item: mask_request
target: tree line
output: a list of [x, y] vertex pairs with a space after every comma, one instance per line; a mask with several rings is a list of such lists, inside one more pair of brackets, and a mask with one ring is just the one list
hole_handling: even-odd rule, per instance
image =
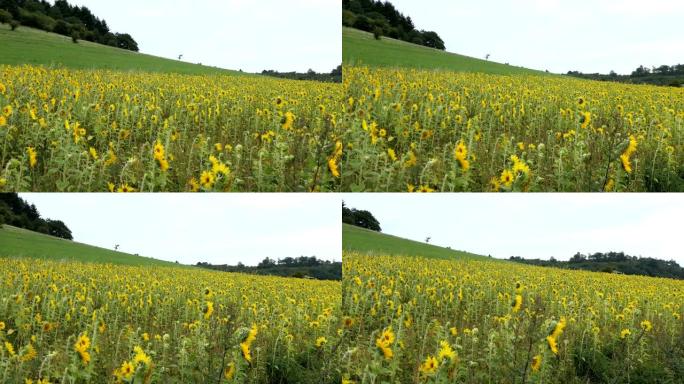
[[672, 260], [667, 261], [648, 257], [639, 257], [627, 255], [623, 252], [612, 252], [599, 252], [585, 255], [578, 252], [567, 261], [559, 261], [552, 257], [548, 260], [534, 259], [527, 259], [517, 256], [511, 256], [508, 260], [531, 265], [547, 266], [570, 269], [588, 270], [597, 272], [620, 273], [630, 275], [639, 275], [680, 279], [684, 279], [684, 268], [678, 265], [676, 261]]
[[342, 222], [348, 224], [360, 227], [379, 232], [381, 232], [380, 224], [377, 219], [373, 216], [371, 212], [364, 210], [358, 210], [354, 208], [348, 208], [343, 200], [342, 205]]
[[646, 84], [668, 86], [679, 87], [684, 86], [684, 64], [677, 64], [672, 66], [662, 65], [658, 67], [647, 68], [642, 65], [633, 71], [628, 75], [620, 75], [613, 71], [608, 74], [602, 74], [598, 73], [588, 74], [576, 71], [569, 71], [567, 75], [580, 78], [602, 81], [609, 81], [640, 84]]
[[373, 33], [376, 39], [385, 36], [400, 40], [441, 50], [446, 50], [445, 45], [443, 41], [437, 33], [433, 31], [417, 30], [409, 16], [405, 16], [396, 9], [389, 1], [361, 0], [343, 0], [343, 25]]
[[234, 266], [225, 264], [219, 265], [215, 265], [205, 262], [198, 262], [195, 266], [203, 268], [227, 272], [249, 273], [254, 274], [301, 278], [311, 278], [321, 280], [342, 280], [342, 267], [341, 262], [335, 262], [318, 259], [314, 256], [301, 256], [296, 258], [288, 257], [281, 259], [273, 259], [268, 257], [263, 260], [256, 266], [246, 266], [240, 262]]
[[126, 33], [115, 33], [111, 32], [105, 20], [97, 17], [86, 7], [72, 6], [65, 0], [56, 0], [54, 6], [45, 0], [0, 0], [0, 23], [8, 23], [13, 30], [22, 25], [70, 37], [75, 43], [79, 39], [116, 47], [137, 52], [139, 49], [137, 43], [132, 36]]
[[66, 224], [59, 220], [43, 219], [34, 204], [29, 204], [15, 193], [0, 193], [0, 227], [5, 224], [69, 240], [73, 240], [72, 234]]
[[274, 77], [297, 80], [308, 80], [324, 82], [342, 83], [342, 66], [340, 65], [334, 69], [329, 73], [318, 73], [310, 69], [305, 73], [293, 72], [280, 72], [272, 70], [264, 70], [260, 73], [263, 75]]

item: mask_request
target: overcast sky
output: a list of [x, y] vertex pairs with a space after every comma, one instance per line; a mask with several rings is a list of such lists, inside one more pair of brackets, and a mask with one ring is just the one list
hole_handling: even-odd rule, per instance
[[684, 216], [684, 194], [556, 194], [344, 194], [343, 199], [350, 208], [369, 210], [380, 223], [384, 233], [390, 234], [423, 242], [428, 235], [432, 237], [431, 243], [473, 253], [501, 258], [513, 256], [548, 259], [553, 256], [561, 260], [567, 260], [578, 251], [582, 253], [621, 251], [631, 255], [678, 261], [679, 265], [684, 265], [684, 253], [682, 246], [682, 223]]
[[672, 65], [684, 62], [684, 1], [676, 0], [487, 0], [470, 1], [461, 0], [391, 0], [392, 4], [402, 13], [411, 17], [418, 29], [433, 30], [439, 33], [449, 51], [483, 59], [487, 53], [492, 54], [489, 60], [559, 73], [565, 73], [570, 70], [607, 73], [612, 70], [618, 73], [630, 73], [640, 65], [648, 66]]
[[204, 261], [216, 264], [237, 264], [256, 265], [266, 257], [275, 258], [313, 256], [328, 260], [341, 260], [341, 222], [340, 197], [328, 194], [161, 194], [102, 194], [28, 193], [19, 195], [37, 207], [42, 217], [63, 220], [72, 231], [75, 241], [111, 249], [120, 243], [120, 251], [188, 264]]
[[341, 0], [117, 0], [68, 0], [71, 4], [88, 7], [95, 16], [105, 20], [112, 31], [131, 34], [138, 44], [141, 52], [175, 59], [182, 53], [184, 61], [250, 72], [260, 72], [265, 69], [303, 72], [311, 68], [318, 72], [329, 72], [341, 63]]

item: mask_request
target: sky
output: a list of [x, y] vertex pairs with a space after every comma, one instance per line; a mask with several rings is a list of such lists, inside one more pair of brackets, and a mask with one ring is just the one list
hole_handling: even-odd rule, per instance
[[432, 244], [499, 258], [514, 256], [531, 258], [567, 260], [578, 251], [584, 254], [611, 251], [623, 251], [628, 255], [673, 260], [684, 266], [684, 253], [681, 238], [682, 219], [684, 215], [684, 194], [557, 194], [346, 194], [342, 197], [348, 207], [369, 210], [379, 222], [384, 233], [423, 242], [430, 235]]
[[183, 61], [249, 72], [260, 72], [265, 69], [306, 72], [310, 68], [318, 72], [329, 72], [341, 63], [341, 2], [337, 0], [199, 0], [68, 0], [71, 5], [86, 6], [96, 16], [106, 21], [111, 31], [130, 34], [137, 42], [142, 53], [175, 59], [183, 53]]
[[236, 265], [239, 261], [246, 265], [256, 265], [266, 257], [276, 258], [314, 256], [320, 259], [341, 261], [341, 221], [340, 198], [327, 194], [180, 194], [106, 194], [26, 193], [19, 196], [35, 205], [43, 218], [62, 220], [71, 230], [75, 241], [110, 249], [119, 244], [119, 251], [185, 264], [194, 264], [201, 261], [217, 264]]
[[648, 67], [683, 63], [684, 41], [684, 2], [679, 0], [553, 0], [480, 0], [476, 1], [454, 0], [390, 0], [398, 10], [412, 19], [417, 29], [434, 30], [442, 37], [448, 51], [484, 59], [486, 54], [491, 54], [490, 60], [503, 63], [559, 73], [575, 70], [587, 73], [607, 73], [613, 70], [620, 74], [629, 74], [640, 65]]

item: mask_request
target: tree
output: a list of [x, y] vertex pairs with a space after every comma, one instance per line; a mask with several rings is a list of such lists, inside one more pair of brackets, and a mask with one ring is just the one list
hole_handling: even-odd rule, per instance
[[355, 210], [354, 221], [354, 225], [360, 227], [368, 229], [379, 232], [381, 232], [381, 228], [379, 222], [375, 218], [369, 211], [363, 210]]
[[69, 240], [73, 240], [72, 232], [69, 229], [65, 224], [65, 223], [60, 220], [54, 220], [46, 219], [47, 224], [48, 234], [57, 237]]
[[372, 214], [368, 211], [362, 210], [358, 210], [354, 208], [347, 208], [347, 207], [343, 200], [342, 209], [342, 222], [348, 224], [368, 229], [375, 231], [381, 232], [381, 228], [379, 223]]
[[433, 48], [441, 50], [445, 50], [445, 45], [443, 41], [436, 32], [432, 31], [421, 31], [423, 38], [423, 45]]
[[257, 268], [266, 268], [275, 267], [276, 265], [276, 261], [268, 257], [265, 258], [265, 259], [260, 262], [257, 266]]

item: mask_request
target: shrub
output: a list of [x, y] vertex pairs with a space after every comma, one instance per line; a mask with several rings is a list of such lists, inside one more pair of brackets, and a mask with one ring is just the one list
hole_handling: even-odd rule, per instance
[[71, 35], [72, 41], [74, 43], [78, 43], [78, 40], [80, 36], [78, 32], [74, 31]]
[[20, 24], [19, 22], [15, 20], [11, 20], [10, 23], [11, 30], [14, 31], [18, 28]]
[[52, 31], [58, 34], [66, 36], [70, 36], [71, 34], [72, 28], [71, 24], [68, 23], [63, 20], [58, 20], [55, 25]]
[[374, 38], [377, 40], [380, 40], [382, 36], [383, 32], [381, 28], [379, 27], [375, 27], [373, 31]]

